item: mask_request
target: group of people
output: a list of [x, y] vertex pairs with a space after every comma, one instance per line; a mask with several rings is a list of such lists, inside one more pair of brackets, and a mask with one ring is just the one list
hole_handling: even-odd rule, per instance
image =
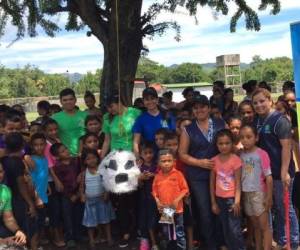
[[[112, 246], [116, 243], [111, 231], [119, 233], [118, 245], [121, 249], [127, 247], [131, 238], [140, 237], [140, 250], [175, 249], [195, 249], [200, 246], [210, 250], [219, 249], [240, 250], [245, 249], [270, 250], [275, 242], [277, 249], [286, 249], [289, 243], [292, 250], [299, 247], [299, 225], [296, 211], [300, 208], [299, 199], [295, 198], [299, 191], [299, 177], [295, 169], [299, 164], [299, 153], [297, 115], [295, 109], [295, 87], [293, 82], [284, 82], [283, 92], [276, 102], [272, 100], [270, 86], [265, 82], [258, 83], [252, 80], [242, 85], [247, 94], [241, 103], [234, 102], [234, 90], [225, 87], [221, 80], [213, 83], [213, 95], [209, 98], [190, 87], [183, 90], [184, 101], [178, 103], [172, 102], [172, 92], [165, 92], [161, 98], [153, 87], [147, 87], [131, 108], [125, 105], [118, 93], [112, 93], [105, 101], [106, 114], [95, 106], [95, 96], [87, 91], [84, 97], [87, 109], [82, 112], [76, 105], [76, 97], [73, 89], [63, 89], [59, 95], [61, 106], [41, 100], [37, 106], [39, 117], [28, 125], [25, 112], [20, 104], [10, 107], [0, 104], [0, 215], [0, 243], [20, 246], [26, 244], [34, 250], [51, 240], [56, 247], [73, 247], [87, 236], [92, 250], [98, 242]], [[118, 194], [109, 193], [104, 187], [99, 165], [109, 152], [115, 150], [130, 151], [134, 154], [141, 173], [138, 179], [138, 189], [134, 192]]]

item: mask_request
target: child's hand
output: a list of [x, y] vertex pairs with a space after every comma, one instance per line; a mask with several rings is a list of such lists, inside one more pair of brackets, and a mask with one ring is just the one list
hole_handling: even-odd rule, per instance
[[35, 163], [32, 159], [30, 155], [25, 155], [24, 158], [24, 163], [30, 170], [34, 170], [35, 168]]
[[273, 204], [272, 196], [270, 197], [267, 196], [265, 200], [265, 205], [264, 203], [266, 211], [270, 211], [271, 208]]
[[220, 210], [217, 204], [216, 203], [212, 203], [212, 212], [217, 215], [220, 213]]
[[55, 187], [58, 193], [59, 192], [63, 192], [64, 188], [63, 184], [59, 181], [58, 181], [56, 182], [55, 183]]
[[72, 203], [75, 203], [76, 202], [78, 198], [77, 195], [75, 195], [75, 194], [71, 196], [70, 199]]
[[232, 208], [228, 211], [232, 212], [233, 211], [234, 216], [240, 216], [240, 203], [235, 202], [232, 206]]
[[80, 201], [83, 203], [87, 202], [86, 201], [86, 197], [83, 193], [80, 197]]
[[164, 208], [164, 205], [161, 204], [160, 201], [157, 200], [156, 202], [159, 213], [162, 213]]
[[109, 196], [107, 192], [103, 192], [105, 193], [102, 193], [101, 198], [104, 199], [102, 200], [106, 202], [107, 200], [108, 202]]

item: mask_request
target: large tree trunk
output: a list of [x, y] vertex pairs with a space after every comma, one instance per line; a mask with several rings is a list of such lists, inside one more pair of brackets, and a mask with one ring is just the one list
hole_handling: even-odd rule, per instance
[[[104, 105], [107, 98], [113, 91], [120, 92], [122, 100], [126, 105], [130, 105], [132, 102], [132, 97], [133, 83], [142, 46], [142, 42], [143, 36], [141, 31], [141, 27], [137, 23], [140, 19], [141, 14], [142, 0], [118, 0], [118, 17], [119, 39], [119, 43], [117, 40], [117, 26], [115, 1], [112, 1], [112, 5], [107, 42], [103, 42], [104, 52], [103, 68], [100, 89], [100, 93], [101, 105]], [[120, 87], [118, 84], [118, 60], [120, 67]], [[119, 58], [117, 52], [117, 45], [119, 45]]]

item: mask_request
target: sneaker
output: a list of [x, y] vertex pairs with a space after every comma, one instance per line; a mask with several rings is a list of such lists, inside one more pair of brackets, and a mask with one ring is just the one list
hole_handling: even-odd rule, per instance
[[159, 250], [159, 247], [157, 245], [153, 245], [151, 248], [151, 250]]
[[128, 247], [129, 244], [128, 241], [129, 240], [123, 239], [119, 242], [119, 246], [120, 248], [124, 248]]
[[76, 244], [74, 240], [69, 240], [67, 243], [67, 248], [75, 248], [76, 246]]
[[141, 238], [139, 250], [150, 250], [150, 246], [148, 240], [143, 238], [142, 240]]

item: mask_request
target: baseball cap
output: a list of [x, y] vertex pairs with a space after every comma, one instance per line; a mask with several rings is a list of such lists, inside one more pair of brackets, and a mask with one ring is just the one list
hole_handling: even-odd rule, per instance
[[199, 95], [195, 97], [192, 102], [192, 106], [197, 105], [195, 104], [200, 104], [208, 106], [210, 106], [210, 103], [207, 97], [208, 96], [203, 95]]

